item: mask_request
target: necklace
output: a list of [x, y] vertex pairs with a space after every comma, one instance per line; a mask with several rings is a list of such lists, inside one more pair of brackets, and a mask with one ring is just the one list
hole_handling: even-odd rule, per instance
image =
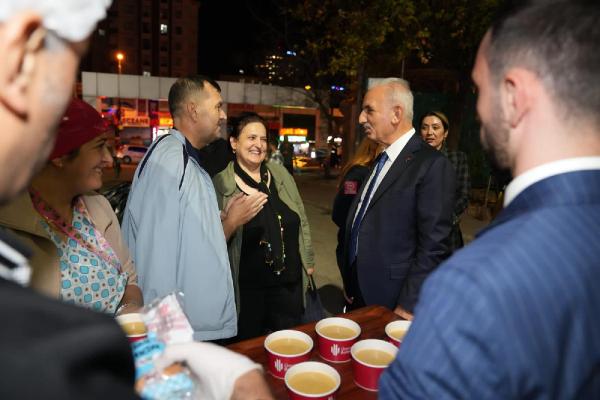
[[[268, 213], [262, 215], [266, 236], [259, 241], [259, 246], [263, 248], [264, 254], [265, 264], [275, 275], [279, 276], [286, 268], [286, 258], [284, 236], [284, 227], [282, 215], [277, 210], [274, 206], [272, 199], [279, 197], [270, 190], [269, 185], [272, 184], [272, 177], [267, 168], [261, 165], [261, 181], [257, 182], [250, 178], [246, 171], [242, 170], [237, 164], [235, 172], [236, 172], [235, 179], [239, 189], [246, 194], [245, 186], [255, 190], [261, 190], [268, 195], [268, 202], [278, 224], [274, 224], [268, 220], [273, 217]], [[272, 243], [272, 236], [268, 235], [269, 231], [273, 231], [277, 228], [279, 237], [281, 241], [281, 254], [279, 257], [274, 250], [274, 243]], [[252, 186], [246, 179], [251, 179], [253, 184]]]

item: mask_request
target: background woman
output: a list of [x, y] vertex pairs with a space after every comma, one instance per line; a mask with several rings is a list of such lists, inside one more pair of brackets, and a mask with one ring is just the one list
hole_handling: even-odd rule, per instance
[[462, 213], [467, 209], [469, 201], [470, 182], [467, 158], [464, 152], [458, 151], [449, 151], [445, 144], [449, 129], [449, 123], [447, 117], [442, 113], [438, 111], [430, 111], [421, 118], [419, 126], [422, 138], [433, 147], [440, 151], [450, 160], [454, 167], [456, 174], [456, 197], [453, 215], [453, 227], [449, 239], [450, 251], [454, 251], [464, 245], [459, 223]]
[[250, 196], [258, 191], [268, 194], [268, 201], [255, 217], [237, 230], [228, 243], [229, 254], [238, 307], [238, 340], [262, 335], [270, 331], [284, 329], [299, 324], [302, 315], [306, 276], [314, 271], [314, 258], [309, 227], [303, 204], [294, 180], [284, 167], [278, 164], [264, 161], [267, 155], [267, 132], [265, 122], [257, 115], [250, 115], [241, 119], [238, 126], [231, 135], [230, 142], [236, 158], [221, 172], [214, 179], [219, 205], [222, 210], [227, 208], [228, 202], [240, 192]]
[[48, 162], [34, 178], [28, 192], [19, 197], [16, 201], [0, 210], [0, 225], [9, 228], [22, 238], [34, 252], [30, 261], [33, 270], [31, 285], [34, 289], [67, 302], [111, 314], [137, 311], [143, 304], [142, 297], [133, 263], [121, 238], [120, 228], [116, 217], [107, 200], [93, 191], [101, 188], [103, 168], [110, 166], [112, 159], [106, 144], [107, 125], [95, 109], [83, 101], [75, 99], [70, 105], [59, 127], [56, 143]]
[[353, 200], [359, 191], [364, 181], [368, 179], [370, 172], [370, 168], [382, 149], [377, 143], [365, 137], [359, 146], [352, 160], [343, 168], [337, 194], [334, 200], [332, 212], [332, 220], [338, 227], [338, 243], [336, 249], [336, 255], [338, 266], [342, 265], [341, 260], [343, 250], [342, 248], [344, 240], [346, 219]]

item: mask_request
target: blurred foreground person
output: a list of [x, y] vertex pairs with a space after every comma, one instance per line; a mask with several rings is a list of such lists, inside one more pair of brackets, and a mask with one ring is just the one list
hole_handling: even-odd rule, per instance
[[[27, 259], [31, 252], [13, 236], [0, 229], [0, 319], [5, 322], [0, 329], [0, 369], [2, 373], [0, 399], [138, 399], [133, 389], [134, 371], [130, 346], [118, 324], [108, 316], [54, 300], [23, 287], [28, 284], [30, 268]], [[100, 0], [78, 1], [31, 0], [6, 1], [0, 2], [0, 51], [3, 56], [0, 66], [0, 120], [5, 128], [0, 137], [0, 203], [9, 201], [28, 187], [31, 178], [46, 162], [53, 147], [55, 131], [69, 103], [78, 63], [87, 46], [87, 38], [99, 20], [105, 16], [109, 1]], [[206, 392], [215, 399], [246, 399], [271, 398], [258, 367], [239, 355], [236, 363], [227, 363], [227, 371], [213, 367], [215, 359], [225, 359], [219, 353], [225, 349], [213, 349], [207, 344], [195, 343], [185, 350], [192, 359], [188, 364], [200, 376]], [[215, 379], [204, 373], [209, 369], [217, 374]], [[210, 368], [203, 368], [200, 362], [210, 360]], [[178, 352], [176, 348], [165, 355]]]
[[[136, 397], [133, 388], [134, 369], [129, 345], [120, 328], [113, 319], [107, 316], [50, 299], [20, 285], [27, 285], [29, 279], [28, 250], [12, 236], [0, 230], [0, 319], [4, 322], [0, 331], [0, 368], [1, 372], [0, 399], [75, 399], [98, 398], [127, 399]], [[3, 129], [0, 138], [0, 201], [6, 203], [29, 186], [29, 180], [47, 161], [54, 142], [55, 131], [70, 100], [79, 60], [87, 46], [87, 39], [98, 21], [104, 17], [110, 2], [101, 0], [80, 1], [2, 0], [0, 4], [0, 113]]]
[[137, 285], [137, 276], [127, 248], [122, 239], [118, 220], [108, 201], [95, 191], [102, 187], [102, 170], [111, 164], [112, 158], [106, 145], [108, 126], [95, 109], [82, 100], [73, 99], [58, 129], [57, 141], [46, 165], [34, 178], [28, 191], [6, 207], [0, 208], [0, 225], [11, 229], [33, 252], [30, 262], [32, 269], [31, 287], [66, 302], [111, 314], [137, 311], [143, 304], [141, 291]]
[[460, 151], [451, 151], [447, 149], [446, 141], [449, 131], [449, 122], [447, 117], [442, 113], [438, 111], [430, 111], [422, 117], [419, 124], [421, 136], [428, 144], [440, 151], [449, 159], [453, 166], [456, 174], [456, 190], [454, 207], [452, 221], [452, 228], [449, 238], [449, 245], [451, 253], [464, 246], [464, 243], [460, 226], [460, 218], [467, 208], [469, 203], [470, 181], [467, 157], [465, 153]]
[[412, 326], [396, 359], [380, 379], [380, 399], [600, 399], [600, 292], [600, 245], [598, 241], [600, 222], [600, 27], [600, 2], [584, 0], [525, 2], [504, 14], [489, 30], [481, 43], [472, 75], [479, 92], [477, 108], [481, 123], [481, 142], [498, 165], [511, 170], [514, 178], [506, 189], [504, 210], [477, 239], [446, 262], [425, 283]]

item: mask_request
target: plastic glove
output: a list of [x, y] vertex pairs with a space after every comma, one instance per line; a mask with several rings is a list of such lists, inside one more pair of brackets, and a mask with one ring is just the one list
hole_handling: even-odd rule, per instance
[[219, 400], [230, 399], [237, 379], [246, 373], [255, 369], [262, 370], [262, 367], [244, 356], [211, 343], [195, 342], [191, 343], [172, 345], [167, 346], [164, 352], [155, 362], [156, 369], [162, 370], [177, 361], [185, 361], [190, 369], [196, 376], [198, 380], [198, 398]]

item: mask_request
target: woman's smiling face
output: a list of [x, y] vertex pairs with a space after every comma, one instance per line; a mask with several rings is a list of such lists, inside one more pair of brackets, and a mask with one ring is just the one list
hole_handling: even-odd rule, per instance
[[267, 133], [264, 125], [259, 122], [251, 122], [243, 127], [237, 138], [232, 137], [230, 140], [232, 148], [235, 152], [238, 163], [252, 169], [257, 169], [265, 159], [267, 154]]

